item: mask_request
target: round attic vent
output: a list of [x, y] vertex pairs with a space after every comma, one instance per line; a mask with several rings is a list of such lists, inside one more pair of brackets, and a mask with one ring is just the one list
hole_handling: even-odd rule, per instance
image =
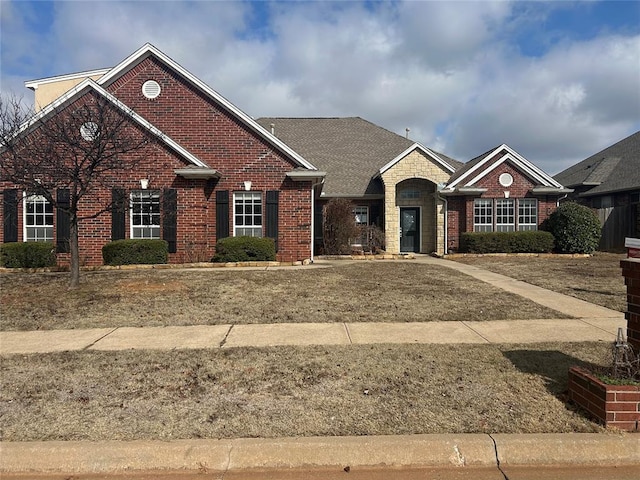
[[499, 182], [503, 187], [507, 187], [511, 186], [513, 182], [513, 178], [511, 174], [507, 173], [502, 173], [499, 178]]
[[152, 80], [148, 80], [143, 84], [142, 88], [142, 92], [144, 96], [148, 99], [154, 99], [158, 97], [161, 92], [161, 88], [157, 81]]
[[99, 135], [99, 128], [97, 124], [93, 122], [87, 122], [82, 124], [80, 128], [80, 133], [82, 137], [85, 141], [92, 141], [96, 139]]

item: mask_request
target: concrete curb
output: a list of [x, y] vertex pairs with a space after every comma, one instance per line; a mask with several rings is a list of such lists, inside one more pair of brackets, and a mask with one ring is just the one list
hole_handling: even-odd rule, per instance
[[0, 442], [1, 473], [45, 473], [88, 474], [142, 471], [201, 470], [224, 472], [255, 470], [275, 470], [309, 468], [436, 467], [480, 467], [548, 465], [614, 465], [619, 466], [640, 465], [640, 434], [528, 434], [506, 435], [466, 434], [448, 435], [421, 435], [255, 439], [150, 441], [54, 442]]

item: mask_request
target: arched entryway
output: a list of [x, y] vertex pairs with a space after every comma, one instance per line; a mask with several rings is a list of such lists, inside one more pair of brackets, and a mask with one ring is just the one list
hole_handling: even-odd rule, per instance
[[429, 253], [436, 250], [435, 227], [435, 198], [436, 186], [433, 182], [423, 179], [413, 178], [401, 182], [396, 185], [395, 198], [398, 214], [398, 224], [397, 229], [399, 249], [400, 253]]

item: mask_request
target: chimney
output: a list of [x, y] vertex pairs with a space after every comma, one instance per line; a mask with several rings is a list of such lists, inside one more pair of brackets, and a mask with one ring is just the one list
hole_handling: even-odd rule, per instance
[[409, 139], [409, 136], [410, 128], [407, 127], [405, 130], [406, 130], [406, 138]]

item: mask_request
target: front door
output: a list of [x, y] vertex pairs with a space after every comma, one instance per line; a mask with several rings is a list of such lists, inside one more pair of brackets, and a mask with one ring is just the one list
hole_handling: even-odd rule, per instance
[[404, 208], [400, 208], [400, 253], [414, 252], [417, 253], [420, 251], [420, 241], [419, 234], [420, 230], [419, 211], [418, 207], [408, 207]]

